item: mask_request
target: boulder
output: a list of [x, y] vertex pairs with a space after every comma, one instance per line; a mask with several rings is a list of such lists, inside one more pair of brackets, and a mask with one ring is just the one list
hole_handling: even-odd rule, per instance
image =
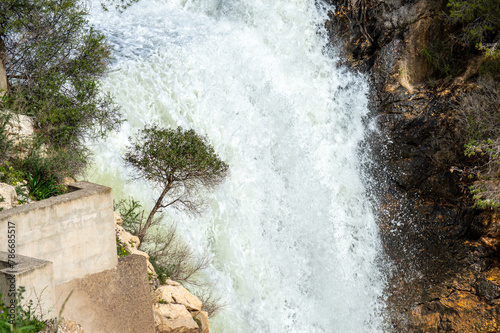
[[181, 304], [181, 305], [185, 306], [187, 310], [192, 311], [201, 311], [202, 303], [197, 297], [193, 295], [181, 285], [170, 285], [166, 284], [159, 287], [156, 291], [157, 296], [161, 300], [163, 300], [167, 303]]
[[199, 327], [192, 317], [190, 313], [183, 305], [177, 304], [166, 304], [158, 303], [153, 306], [155, 319], [156, 333], [198, 333]]
[[34, 135], [34, 122], [32, 118], [28, 116], [24, 115], [20, 115], [4, 110], [0, 111], [0, 112], [8, 114], [11, 116], [8, 122], [5, 127], [5, 130], [7, 134], [7, 138], [13, 145], [13, 149], [9, 151], [9, 155], [20, 158], [26, 158], [28, 154], [29, 148], [32, 144], [32, 139]]
[[6, 127], [6, 131], [11, 135], [14, 140], [20, 140], [20, 139], [32, 137], [34, 133], [34, 123], [32, 118], [28, 116], [24, 115], [19, 115], [12, 113], [12, 117]]
[[64, 177], [62, 182], [64, 186], [67, 186], [71, 184], [76, 182], [77, 181], [73, 178], [69, 177]]
[[[133, 249], [137, 250], [139, 245], [140, 245], [140, 241], [138, 237], [133, 235], [128, 232], [120, 225], [116, 225], [115, 228], [116, 234], [119, 239], [125, 244], [126, 249], [131, 253]], [[117, 222], [117, 220], [116, 215], [120, 216], [115, 213], [115, 222]], [[146, 253], [146, 255], [149, 260], [149, 255], [148, 257]], [[121, 220], [121, 218], [118, 219]]]
[[121, 243], [124, 244], [125, 249], [131, 254], [135, 254], [140, 255], [146, 257], [147, 261], [148, 273], [154, 274], [156, 276], [155, 270], [153, 266], [149, 260], [149, 256], [145, 251], [138, 250], [138, 246], [140, 245], [140, 241], [138, 237], [133, 235], [125, 230], [121, 225], [122, 221], [123, 221], [119, 214], [118, 215], [115, 211], [114, 215], [115, 223], [115, 229], [116, 235]]
[[114, 211], [114, 216], [115, 224], [118, 224], [116, 225], [121, 226], [123, 221], [123, 220], [119, 214], [115, 212]]
[[0, 203], [0, 208], [7, 209], [13, 208], [13, 207], [17, 206], [17, 194], [14, 186], [9, 185], [4, 183], [0, 183], [0, 197], [4, 198], [3, 199]]
[[199, 329], [198, 333], [209, 333], [209, 322], [208, 313], [204, 311], [198, 311], [196, 312], [192, 312], [193, 319], [197, 322]]

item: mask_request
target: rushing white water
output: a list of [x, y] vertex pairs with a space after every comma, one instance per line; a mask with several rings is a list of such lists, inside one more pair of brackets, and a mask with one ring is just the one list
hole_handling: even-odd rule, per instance
[[230, 165], [230, 174], [226, 182], [212, 195], [209, 212], [200, 217], [191, 217], [172, 211], [167, 218], [176, 221], [185, 238], [195, 247], [208, 246], [215, 257], [207, 276], [227, 293], [228, 304], [224, 312], [211, 321], [211, 332], [357, 332], [383, 332], [381, 315], [382, 275], [377, 265], [380, 249], [376, 223], [369, 207], [360, 173], [357, 148], [364, 135], [362, 120], [367, 111], [367, 85], [362, 79], [336, 67], [333, 56], [327, 54], [321, 28], [327, 12], [312, 0], [143, 0], [122, 13], [101, 11], [95, 2], [91, 21], [107, 35], [116, 51], [113, 71], [103, 82], [105, 90], [112, 93], [128, 118], [120, 133], [92, 147], [96, 155], [96, 164], [88, 176], [90, 180], [112, 186], [116, 198], [131, 195], [150, 204], [155, 195], [146, 183], [127, 183], [130, 174], [119, 158], [129, 136], [146, 123], [156, 122], [166, 126], [183, 126], [208, 136], [216, 151]]

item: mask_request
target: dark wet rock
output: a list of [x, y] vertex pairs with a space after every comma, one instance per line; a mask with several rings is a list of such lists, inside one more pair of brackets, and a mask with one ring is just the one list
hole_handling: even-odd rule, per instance
[[395, 332], [500, 332], [500, 300], [497, 294], [500, 283], [500, 218], [494, 211], [482, 211], [472, 208], [473, 202], [468, 191], [469, 181], [459, 170], [470, 163], [463, 154], [463, 133], [458, 125], [453, 103], [464, 87], [444, 81], [432, 89], [426, 82], [431, 71], [419, 52], [430, 43], [448, 32], [440, 14], [446, 7], [447, 0], [430, 1], [418, 0], [388, 0], [383, 2], [372, 0], [329, 0], [335, 7], [326, 23], [333, 44], [343, 47], [343, 64], [370, 74], [372, 90], [371, 114], [377, 128], [364, 146], [370, 147], [374, 162], [366, 167], [376, 183], [370, 193], [376, 200], [381, 235], [386, 255], [393, 268], [388, 278], [387, 299], [389, 314], [387, 320], [388, 330]]

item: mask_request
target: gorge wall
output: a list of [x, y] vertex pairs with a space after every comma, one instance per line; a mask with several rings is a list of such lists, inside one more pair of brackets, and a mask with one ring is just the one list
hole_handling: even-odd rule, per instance
[[478, 61], [473, 57], [465, 64], [461, 75], [430, 84], [429, 77], [431, 70], [421, 54], [422, 50], [438, 37], [447, 34], [449, 28], [442, 19], [447, 1], [419, 1], [329, 0], [335, 7], [326, 24], [332, 43], [341, 46], [344, 63], [370, 75], [372, 82], [372, 113], [377, 129], [366, 144], [372, 148], [374, 162], [368, 168], [378, 186], [374, 193], [384, 246], [392, 271], [388, 277], [387, 297], [388, 311], [387, 325], [395, 332], [499, 332], [500, 326], [500, 216], [492, 210], [483, 211], [472, 208], [473, 202], [467, 190], [469, 183], [459, 172], [453, 172], [453, 167], [466, 165], [471, 162], [463, 154], [463, 133], [458, 123], [453, 101], [470, 88], [470, 77], [477, 73]]

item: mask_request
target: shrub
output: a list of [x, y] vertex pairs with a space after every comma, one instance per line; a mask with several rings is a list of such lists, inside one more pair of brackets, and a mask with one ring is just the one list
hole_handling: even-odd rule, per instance
[[10, 317], [10, 309], [6, 306], [2, 300], [2, 295], [0, 295], [0, 332], [25, 333], [38, 332], [47, 326], [46, 324], [34, 314], [33, 302], [31, 300], [26, 306], [22, 306], [23, 302], [23, 294], [25, 290], [21, 287], [16, 294], [15, 303], [15, 312], [14, 318]]
[[150, 256], [155, 269], [159, 268], [159, 273], [166, 277], [179, 282], [197, 286], [203, 285], [200, 273], [211, 264], [211, 257], [207, 250], [201, 254], [197, 254], [189, 245], [182, 241], [177, 232], [175, 224], [168, 227], [159, 226], [147, 235], [144, 242], [141, 246]]
[[500, 8], [498, 0], [449, 0], [448, 5], [450, 9], [449, 19], [451, 23], [461, 25], [461, 33], [457, 34], [460, 41], [471, 46], [476, 46], [478, 49], [486, 51], [487, 55], [494, 56], [499, 55], [498, 44], [500, 37], [499, 31], [500, 29]]
[[217, 293], [213, 287], [209, 286], [208, 288], [202, 288], [195, 291], [196, 295], [202, 302], [202, 311], [206, 311], [209, 317], [215, 317], [219, 313], [226, 307], [228, 302], [226, 298], [226, 295]]
[[451, 75], [458, 75], [463, 70], [463, 66], [466, 57], [469, 53], [467, 49], [448, 40], [449, 41], [435, 41], [421, 51], [421, 54], [434, 72], [439, 77], [443, 77]]
[[465, 155], [474, 160], [475, 166], [470, 168], [468, 172], [471, 177], [475, 177], [475, 181], [470, 188], [478, 208], [497, 207], [500, 205], [500, 115], [498, 111], [500, 108], [500, 83], [496, 82], [490, 78], [481, 78], [478, 82], [479, 88], [463, 96], [460, 101], [458, 108], [461, 113], [460, 118], [462, 122], [462, 127], [466, 129], [467, 133], [467, 142], [465, 146]]
[[[87, 160], [88, 154], [83, 141], [87, 138], [103, 137], [108, 131], [117, 129], [122, 120], [118, 107], [114, 105], [110, 95], [101, 94], [99, 80], [106, 72], [107, 66], [111, 59], [110, 49], [102, 34], [89, 25], [84, 8], [79, 0], [5, 0], [0, 2], [0, 59], [4, 62], [10, 87], [3, 99], [4, 106], [15, 112], [33, 116], [36, 124], [38, 136], [44, 139], [44, 143], [49, 145], [50, 151], [72, 151], [74, 156], [79, 155], [78, 161]], [[77, 163], [67, 173], [77, 174], [82, 171], [85, 163]]]
[[[130, 196], [128, 199], [124, 199], [117, 202], [114, 207], [114, 210], [117, 211], [122, 219], [122, 227], [129, 232], [134, 235], [138, 234], [139, 230], [141, 230], [144, 223], [144, 216], [145, 212], [141, 203]], [[151, 224], [155, 226], [155, 223]]]

